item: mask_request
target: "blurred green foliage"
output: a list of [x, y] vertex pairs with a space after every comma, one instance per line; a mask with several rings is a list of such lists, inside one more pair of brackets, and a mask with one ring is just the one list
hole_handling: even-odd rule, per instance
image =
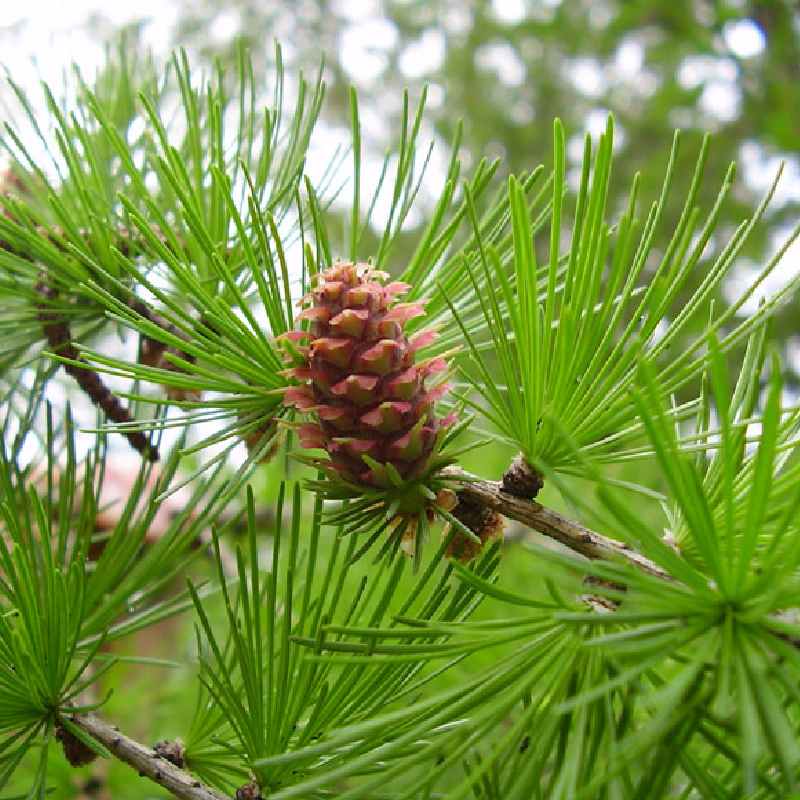
[[[502, 156], [504, 172], [519, 174], [543, 162], [549, 168], [551, 121], [562, 118], [568, 139], [568, 175], [576, 185], [584, 132], [599, 133], [611, 111], [617, 130], [613, 184], [621, 193], [640, 172], [642, 197], [647, 203], [658, 197], [675, 127], [684, 133], [676, 174], [691, 175], [703, 133], [714, 133], [706, 175], [721, 176], [733, 160], [740, 165], [735, 191], [727, 204], [703, 263], [712, 260], [740, 220], [751, 213], [783, 159], [787, 162], [785, 174], [765, 220], [748, 243], [740, 265], [741, 281], [749, 280], [748, 266], [774, 252], [800, 207], [800, 92], [800, 8], [790, 0], [654, 0], [443, 0], [303, 0], [289, 4], [271, 0], [207, 0], [182, 7], [172, 38], [202, 56], [234, 62], [237, 36], [243, 38], [262, 65], [271, 58], [273, 37], [283, 42], [287, 66], [310, 71], [324, 54], [329, 96], [322, 116], [331, 128], [347, 127], [349, 84], [355, 84], [359, 93], [365, 149], [384, 150], [398, 121], [403, 87], [418, 93], [424, 83], [430, 84], [428, 117], [436, 137], [449, 143], [459, 119], [463, 119], [462, 159], [474, 165], [482, 156]], [[792, 313], [785, 312], [776, 321], [775, 336], [785, 342], [796, 333]], [[701, 205], [711, 204], [718, 188], [713, 180], [707, 180], [698, 196]], [[681, 205], [676, 197], [666, 214], [665, 231], [676, 225]], [[622, 209], [625, 196], [610, 197], [609, 209]], [[413, 233], [405, 233], [409, 252], [414, 248]], [[700, 276], [687, 286], [687, 298], [699, 283]]]
[[[475, 0], [300, 0], [288, 4], [274, 0], [202, 0], [178, 5], [170, 33], [172, 44], [186, 47], [193, 61], [220, 60], [233, 75], [239, 39], [251, 50], [256, 75], [267, 75], [275, 54], [274, 41], [281, 41], [287, 74], [312, 74], [324, 56], [327, 97], [317, 137], [323, 149], [348, 140], [350, 84], [358, 88], [366, 171], [380, 169], [380, 157], [399, 125], [404, 87], [410, 88], [413, 100], [429, 84], [427, 119], [430, 134], [444, 145], [439, 150], [442, 160], [460, 119], [465, 121], [460, 154], [466, 168], [485, 157], [502, 156], [502, 173], [520, 174], [542, 163], [550, 168], [552, 119], [562, 119], [568, 139], [568, 177], [576, 187], [584, 132], [600, 133], [610, 111], [617, 129], [613, 185], [620, 194], [609, 199], [609, 209], [622, 210], [633, 174], [641, 173], [641, 196], [646, 204], [658, 197], [675, 127], [684, 131], [676, 174], [691, 174], [703, 133], [714, 133], [706, 175], [721, 176], [732, 161], [739, 163], [738, 179], [700, 268], [715, 257], [741, 219], [749, 216], [784, 160], [785, 174], [765, 219], [742, 253], [737, 281], [751, 281], [751, 267], [777, 250], [800, 207], [800, 92], [800, 8], [790, 0]], [[424, 222], [425, 200], [432, 207], [438, 188], [422, 189], [416, 223], [407, 226], [396, 246], [397, 263], [412, 252]], [[796, 333], [790, 309], [776, 319], [775, 337], [786, 342]], [[170, 24], [168, 14], [129, 25], [133, 37]], [[98, 39], [109, 39], [117, 30], [101, 13], [87, 22]], [[702, 206], [712, 202], [718, 188], [712, 178], [703, 184], [698, 200]], [[677, 223], [681, 203], [675, 198], [665, 217], [665, 230]], [[687, 286], [687, 298], [700, 278]]]
[[[625, 135], [617, 153], [625, 156], [617, 170], [642, 172], [647, 182], [648, 166], [665, 163], [674, 127], [718, 133], [715, 157], [721, 165], [740, 158], [742, 143], [753, 142], [764, 157], [793, 154], [797, 148], [800, 102], [794, 89], [800, 68], [797, 4], [779, 0], [754, 3], [683, 0], [668, 2], [485, 0], [431, 3], [420, 0], [353, 2], [248, 3], [241, 0], [214, 0], [184, 9], [174, 35], [176, 43], [189, 44], [207, 56], [234, 59], [234, 43], [223, 45], [214, 38], [215, 23], [226, 19], [230, 32], [243, 37], [258, 58], [269, 58], [273, 36], [292, 45], [286, 58], [308, 71], [324, 53], [328, 65], [330, 90], [328, 112], [332, 118], [346, 119], [348, 83], [355, 82], [363, 106], [370, 104], [383, 123], [396, 120], [402, 87], [429, 82], [434, 87], [436, 131], [449, 140], [458, 117], [466, 120], [464, 147], [473, 157], [502, 150], [509, 172], [519, 172], [549, 153], [550, 120], [558, 116], [573, 133], [602, 126], [608, 109]], [[745, 206], [753, 201], [746, 185], [739, 199]], [[791, 203], [781, 212], [791, 216]]]

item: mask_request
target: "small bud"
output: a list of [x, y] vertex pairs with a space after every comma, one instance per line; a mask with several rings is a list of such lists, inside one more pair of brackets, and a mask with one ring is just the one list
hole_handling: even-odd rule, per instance
[[525, 499], [532, 499], [536, 497], [544, 484], [543, 475], [528, 464], [521, 455], [518, 455], [512, 464], [503, 475], [502, 490], [515, 496]]
[[252, 780], [237, 789], [235, 796], [235, 800], [264, 800], [264, 796], [259, 785], [255, 780]]
[[[504, 520], [500, 513], [480, 504], [475, 503], [460, 496], [457, 504], [451, 513], [480, 539], [480, 544], [471, 540], [460, 531], [456, 530], [445, 553], [445, 557], [455, 557], [462, 563], [467, 563], [480, 554], [487, 543], [502, 540], [503, 536]], [[449, 535], [450, 530], [449, 526], [443, 531], [443, 539]]]
[[56, 722], [55, 729], [55, 737], [57, 741], [61, 742], [64, 755], [69, 764], [73, 767], [78, 768], [85, 766], [93, 762], [97, 757], [97, 753], [80, 740], [68, 729], [61, 722]]
[[180, 741], [170, 742], [165, 740], [157, 743], [153, 748], [156, 755], [181, 769], [185, 768], [185, 749], [183, 745]]

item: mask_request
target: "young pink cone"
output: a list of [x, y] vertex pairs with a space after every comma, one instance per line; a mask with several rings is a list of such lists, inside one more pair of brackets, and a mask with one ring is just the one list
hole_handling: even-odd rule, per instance
[[310, 320], [312, 329], [306, 334], [296, 331], [286, 335], [303, 361], [283, 373], [301, 383], [285, 390], [284, 403], [312, 416], [313, 421], [304, 423], [300, 430], [302, 446], [326, 449], [330, 460], [322, 465], [351, 483], [378, 489], [391, 489], [394, 472], [404, 482], [425, 477], [436, 449], [440, 431], [455, 422], [455, 417], [436, 418], [433, 404], [448, 388], [442, 382], [425, 387], [429, 376], [447, 370], [442, 358], [416, 362], [416, 352], [431, 341], [431, 331], [420, 334], [410, 340], [403, 331], [410, 320], [424, 314], [422, 302], [399, 303], [395, 299], [410, 287], [402, 282], [383, 283], [388, 276], [366, 264], [338, 263], [316, 276], [317, 284], [300, 302], [307, 307], [297, 316], [297, 321]]

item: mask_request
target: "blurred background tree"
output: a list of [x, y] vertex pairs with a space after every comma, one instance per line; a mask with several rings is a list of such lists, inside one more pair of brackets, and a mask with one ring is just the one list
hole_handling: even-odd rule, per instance
[[[376, 167], [399, 122], [404, 87], [417, 96], [425, 83], [429, 85], [427, 121], [433, 138], [449, 143], [459, 120], [465, 121], [461, 154], [466, 167], [484, 157], [501, 157], [504, 173], [519, 173], [549, 160], [551, 122], [557, 116], [565, 122], [574, 187], [586, 132], [600, 133], [609, 112], [614, 114], [617, 132], [614, 186], [629, 187], [633, 174], [640, 172], [642, 196], [648, 203], [659, 193], [675, 127], [683, 130], [683, 174], [692, 171], [702, 133], [714, 132], [707, 175], [722, 176], [731, 161], [739, 163], [738, 180], [706, 257], [711, 260], [738, 220], [752, 211], [783, 160], [785, 173], [765, 221], [749, 244], [738, 271], [741, 282], [752, 279], [751, 263], [777, 250], [800, 206], [800, 93], [800, 9], [792, 0], [725, 1], [685, 0], [441, 0], [299, 0], [290, 4], [273, 0], [205, 0], [167, 4], [128, 23], [128, 35], [186, 47], [195, 61], [217, 59], [234, 66], [238, 38], [252, 50], [255, 69], [266, 69], [274, 54], [273, 40], [281, 42], [288, 75], [300, 70], [310, 75], [324, 55], [329, 93], [317, 139], [323, 149], [348, 141], [348, 87], [353, 83], [358, 90], [366, 170], [372, 162]], [[104, 11], [90, 14], [85, 28], [98, 43], [118, 34], [119, 18]], [[792, 358], [800, 347], [789, 314], [784, 314], [775, 333], [788, 343], [793, 372], [800, 375], [800, 360]], [[36, 26], [33, 19], [0, 30], [0, 39], [15, 36], [22, 25]], [[712, 200], [717, 186], [709, 180], [699, 199]], [[612, 198], [610, 208], [621, 208], [625, 197]], [[409, 250], [414, 246], [414, 231], [405, 234]]]
[[[750, 264], [777, 250], [800, 206], [800, 92], [800, 7], [790, 0], [727, 1], [683, 0], [444, 0], [302, 0], [289, 4], [271, 0], [207, 0], [182, 6], [171, 37], [203, 57], [234, 61], [236, 37], [242, 37], [262, 64], [273, 55], [272, 39], [281, 40], [288, 65], [310, 72], [324, 53], [328, 71], [328, 101], [323, 111], [332, 141], [348, 123], [348, 85], [355, 84], [359, 93], [364, 141], [379, 154], [399, 122], [401, 94], [405, 86], [417, 93], [429, 83], [429, 115], [435, 137], [450, 142], [459, 118], [464, 120], [462, 156], [467, 165], [485, 156], [502, 158], [504, 172], [518, 174], [550, 158], [551, 119], [562, 118], [568, 136], [573, 186], [577, 182], [585, 132], [599, 133], [611, 111], [618, 130], [614, 185], [628, 188], [635, 173], [641, 173], [642, 196], [649, 202], [659, 193], [675, 127], [685, 134], [678, 174], [691, 174], [702, 134], [714, 132], [707, 175], [722, 176], [731, 161], [739, 163], [738, 180], [706, 258], [713, 258], [737, 221], [750, 214], [782, 161], [786, 162], [784, 176], [764, 224], [753, 238], [738, 273], [744, 283], [753, 277]], [[790, 313], [779, 319], [776, 335], [787, 342], [792, 370], [800, 375], [800, 361], [792, 358], [800, 345]], [[709, 180], [700, 200], [712, 201], [717, 185]], [[621, 208], [625, 197], [612, 198], [609, 208]], [[671, 208], [676, 223], [680, 207]]]

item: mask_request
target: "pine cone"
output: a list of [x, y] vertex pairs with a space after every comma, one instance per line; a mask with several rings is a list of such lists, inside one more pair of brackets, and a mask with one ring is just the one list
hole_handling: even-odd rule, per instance
[[323, 448], [328, 454], [327, 471], [350, 483], [378, 489], [391, 489], [399, 483], [423, 478], [430, 469], [443, 429], [455, 422], [455, 415], [439, 419], [434, 415], [434, 403], [449, 387], [441, 380], [426, 388], [427, 378], [447, 371], [445, 359], [433, 358], [416, 362], [416, 353], [434, 338], [435, 332], [426, 330], [408, 339], [404, 331], [407, 321], [424, 314], [422, 302], [398, 303], [395, 296], [407, 292], [408, 284], [398, 282], [382, 283], [389, 276], [364, 264], [338, 263], [318, 275], [316, 287], [300, 301], [308, 307], [299, 314], [296, 321], [311, 320], [311, 332], [294, 331], [285, 337], [296, 346], [299, 362], [284, 374], [304, 384], [286, 389], [283, 402], [303, 412], [315, 414], [316, 420], [299, 426], [298, 432], [303, 448]]

